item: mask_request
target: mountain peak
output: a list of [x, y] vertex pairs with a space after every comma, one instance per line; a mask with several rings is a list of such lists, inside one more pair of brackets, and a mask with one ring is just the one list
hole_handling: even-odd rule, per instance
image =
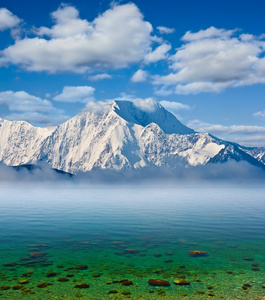
[[134, 123], [145, 127], [151, 123], [156, 123], [165, 133], [170, 134], [174, 133], [177, 134], [189, 134], [196, 133], [191, 129], [182, 124], [173, 114], [166, 110], [163, 106], [156, 102], [150, 99], [151, 100], [136, 100], [133, 102], [129, 101], [125, 101], [115, 100], [112, 107], [115, 113], [128, 122]]

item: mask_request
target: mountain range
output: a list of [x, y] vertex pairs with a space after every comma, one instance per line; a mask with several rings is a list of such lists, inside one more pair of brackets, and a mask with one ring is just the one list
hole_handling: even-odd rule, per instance
[[220, 164], [232, 160], [237, 161], [244, 161], [265, 170], [265, 148], [259, 147], [250, 148], [219, 139], [207, 133], [198, 133], [182, 124], [177, 118], [158, 103], [153, 101], [149, 107], [142, 102], [118, 101], [90, 103], [84, 111], [58, 126], [50, 127], [36, 127], [25, 121], [11, 121], [0, 119], [0, 162], [8, 166], [36, 165], [40, 161], [46, 161], [53, 169], [73, 174], [95, 170], [137, 170], [148, 167], [162, 167], [174, 170], [180, 167], [194, 167], [211, 164]]

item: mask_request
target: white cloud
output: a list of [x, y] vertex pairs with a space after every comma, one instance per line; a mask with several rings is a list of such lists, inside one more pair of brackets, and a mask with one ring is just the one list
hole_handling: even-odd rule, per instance
[[21, 21], [21, 19], [20, 19], [7, 9], [5, 8], [0, 8], [0, 31], [5, 31], [3, 30], [11, 29], [17, 26], [18, 26]]
[[254, 113], [254, 116], [265, 118], [265, 110], [263, 111], [261, 111]]
[[172, 112], [173, 113], [174, 113], [179, 110], [188, 110], [193, 109], [188, 105], [177, 102], [175, 102], [163, 100], [159, 102], [164, 108]]
[[112, 76], [106, 73], [101, 73], [103, 74], [98, 74], [89, 76], [88, 79], [92, 81], [99, 81], [105, 79], [111, 79], [112, 77]]
[[139, 70], [135, 72], [133, 76], [131, 77], [131, 81], [134, 82], [145, 82], [147, 79], [148, 74], [147, 71], [146, 71], [139, 69]]
[[147, 64], [154, 63], [158, 61], [163, 60], [168, 58], [168, 54], [167, 54], [170, 49], [171, 49], [171, 45], [165, 43], [159, 46], [152, 52], [147, 53], [144, 59], [145, 63]]
[[187, 32], [182, 39], [185, 42], [170, 59], [172, 72], [168, 75], [164, 76], [155, 76], [153, 84], [178, 94], [185, 94], [205, 92], [219, 92], [227, 88], [229, 88], [260, 83], [265, 83], [265, 41], [259, 37], [248, 35], [235, 36], [236, 30], [217, 29], [213, 27], [195, 33]]
[[65, 86], [63, 89], [62, 93], [52, 98], [56, 101], [72, 103], [78, 103], [76, 102], [82, 103], [86, 103], [94, 100], [94, 93], [95, 89], [93, 87], [87, 86]]
[[143, 111], [148, 112], [154, 112], [156, 109], [158, 105], [158, 103], [152, 98], [140, 99], [142, 98], [136, 98], [133, 102], [134, 106], [135, 106]]
[[227, 39], [231, 37], [237, 30], [232, 30], [218, 29], [214, 27], [211, 27], [205, 30], [200, 30], [199, 32], [193, 33], [190, 31], [186, 32], [186, 33], [182, 38], [181, 40], [188, 42], [205, 39], [212, 38], [218, 38]]
[[198, 120], [192, 120], [187, 126], [192, 128], [198, 132], [206, 132], [214, 135], [222, 139], [230, 141], [246, 146], [265, 146], [265, 127], [259, 126], [236, 125], [226, 126], [218, 124], [211, 124], [202, 122]]
[[157, 29], [158, 29], [160, 34], [170, 34], [174, 32], [176, 30], [173, 28], [169, 28], [161, 26], [158, 26]]
[[60, 115], [47, 115], [36, 112], [26, 112], [24, 113], [19, 113], [21, 114], [16, 113], [10, 114], [5, 116], [5, 119], [12, 121], [26, 121], [33, 124], [41, 124], [47, 126], [52, 125], [56, 125], [64, 122], [68, 120], [69, 118], [68, 116]]
[[70, 117], [63, 115], [64, 111], [62, 110], [56, 109], [50, 101], [31, 95], [24, 91], [12, 92], [14, 91], [6, 91], [4, 92], [0, 92], [0, 106], [3, 105], [7, 106], [10, 112], [15, 112], [10, 114], [5, 115], [4, 118], [10, 120], [24, 120], [33, 123], [37, 124], [54, 125], [65, 121]]
[[257, 126], [236, 125], [226, 126], [217, 124], [213, 124], [205, 123], [196, 120], [189, 122], [188, 126], [193, 128], [197, 131], [202, 132], [207, 132], [212, 134], [221, 135], [240, 134], [245, 135], [249, 135], [265, 133], [265, 127]]
[[29, 94], [24, 91], [12, 92], [14, 91], [6, 91], [4, 92], [0, 92], [0, 105], [6, 105], [9, 109], [11, 111], [30, 111], [47, 114], [54, 113], [62, 113], [62, 111], [55, 108], [53, 106], [51, 102], [47, 100], [43, 100], [40, 98]]
[[110, 107], [110, 103], [107, 101], [91, 101], [93, 102], [88, 102], [84, 110], [84, 112], [90, 111], [91, 112], [98, 115], [101, 114], [103, 114], [109, 111]]
[[137, 63], [143, 60], [147, 53], [151, 51], [152, 38], [151, 34], [153, 25], [143, 20], [143, 16], [135, 4], [131, 3], [123, 5], [115, 5], [106, 11], [91, 22], [80, 18], [78, 10], [74, 6], [61, 5], [58, 10], [51, 14], [55, 24], [52, 28], [42, 27], [35, 30], [36, 37], [18, 40], [12, 45], [2, 51], [1, 55], [0, 64], [13, 64], [18, 65], [29, 71], [46, 71], [51, 73], [62, 72], [68, 72], [83, 73], [88, 71], [92, 68], [123, 68], [133, 63]]

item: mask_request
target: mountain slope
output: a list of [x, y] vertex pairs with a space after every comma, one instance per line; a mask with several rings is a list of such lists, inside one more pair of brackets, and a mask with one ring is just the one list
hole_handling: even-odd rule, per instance
[[238, 161], [243, 160], [257, 166], [264, 166], [262, 163], [235, 145], [218, 139], [206, 133], [197, 133], [185, 126], [159, 104], [154, 102], [150, 107], [146, 107], [141, 103], [134, 103], [127, 101], [114, 101], [105, 103], [92, 104], [81, 113], [55, 128], [41, 128], [35, 127], [25, 122], [13, 122], [0, 120], [0, 161], [11, 166], [16, 166], [35, 163], [39, 161], [46, 161], [52, 168], [71, 173], [85, 172], [98, 169], [122, 170], [156, 166], [157, 167], [167, 167], [174, 170], [180, 166], [197, 166], [209, 163], [220, 163], [232, 159]]

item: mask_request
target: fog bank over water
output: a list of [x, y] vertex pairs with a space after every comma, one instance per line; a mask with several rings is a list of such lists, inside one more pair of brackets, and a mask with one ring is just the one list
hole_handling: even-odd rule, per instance
[[180, 166], [174, 170], [165, 168], [145, 168], [137, 170], [124, 170], [120, 171], [106, 170], [95, 170], [90, 172], [73, 175], [66, 173], [59, 172], [51, 168], [47, 163], [43, 162], [33, 166], [10, 167], [0, 163], [0, 181], [3, 182], [64, 182], [76, 184], [76, 183], [97, 184], [103, 183], [106, 184], [128, 184], [133, 183], [137, 184], [141, 183], [146, 184], [166, 183], [170, 184], [200, 182], [254, 182], [265, 183], [265, 172], [261, 169], [244, 162], [229, 161], [222, 164], [209, 164], [202, 166], [185, 168]]

